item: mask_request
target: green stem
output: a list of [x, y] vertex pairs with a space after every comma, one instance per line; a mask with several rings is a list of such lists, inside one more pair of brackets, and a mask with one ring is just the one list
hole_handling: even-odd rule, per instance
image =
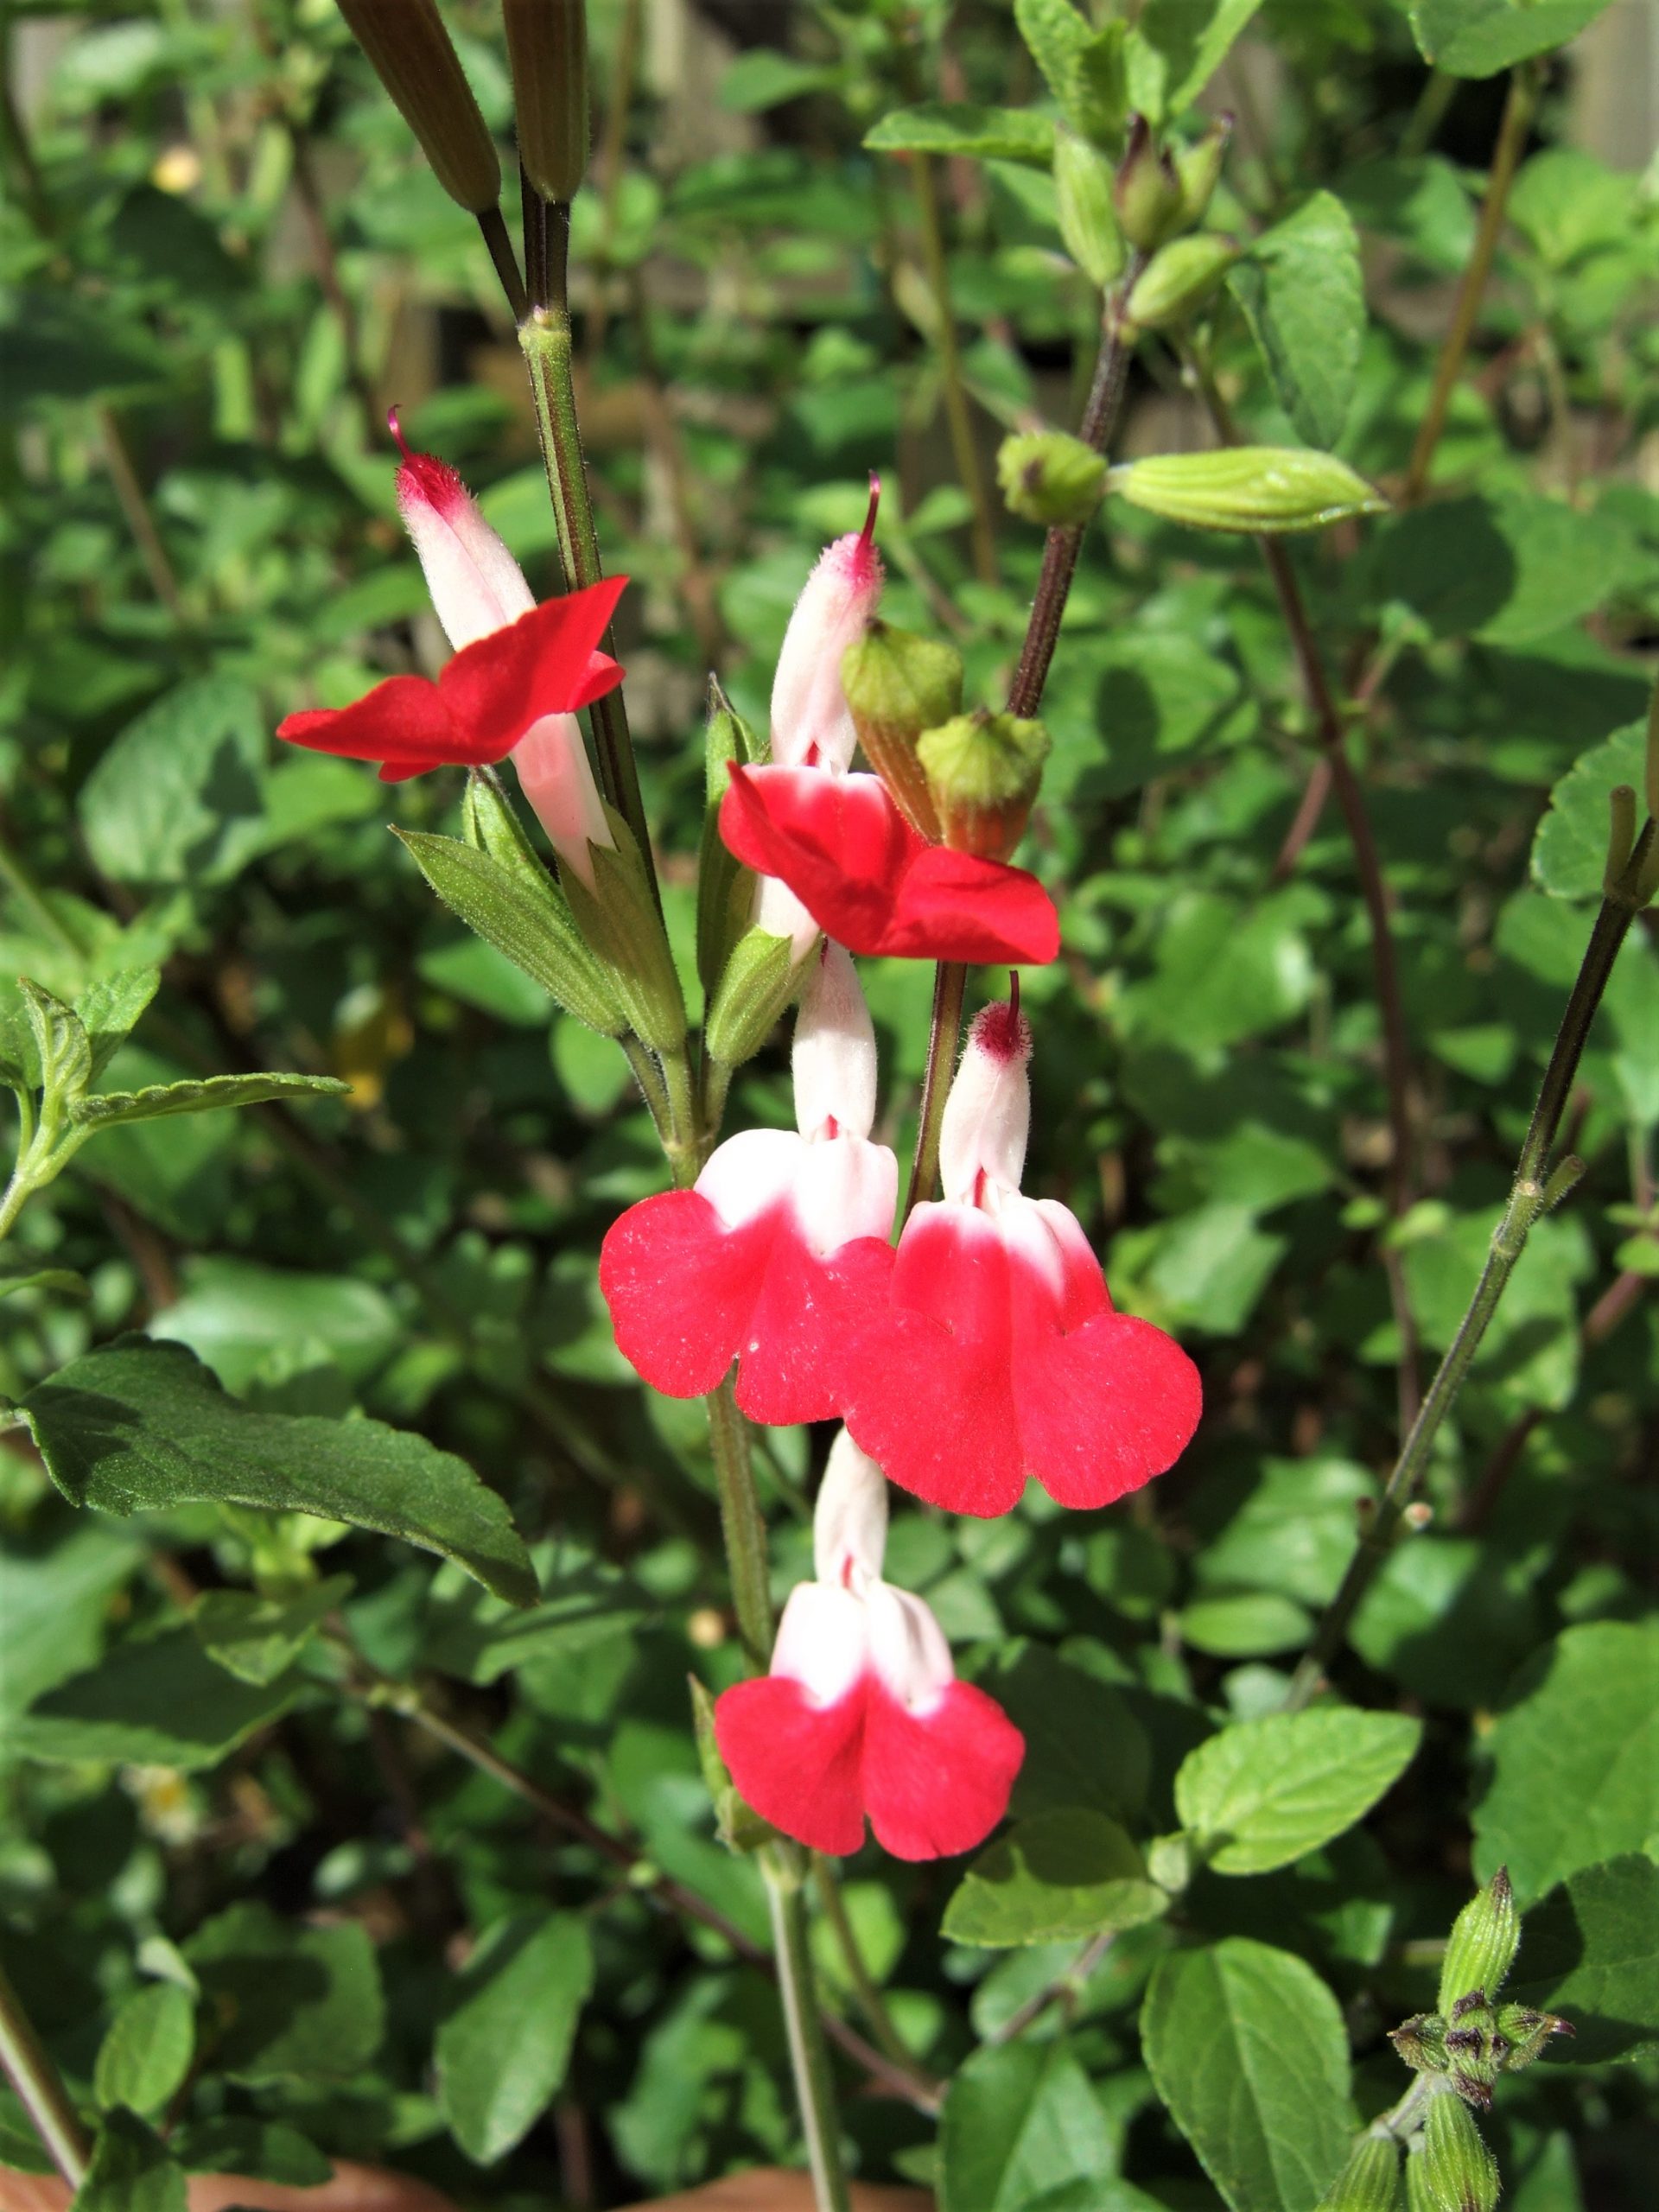
[[764, 1671], [770, 1656], [773, 1628], [765, 1523], [755, 1490], [746, 1421], [736, 1405], [733, 1383], [729, 1376], [705, 1398], [733, 1599], [739, 1629], [751, 1667]]
[[964, 963], [940, 962], [937, 965], [928, 1052], [920, 1103], [916, 1150], [904, 1209], [906, 1220], [917, 1205], [932, 1195], [938, 1176], [941, 1122], [960, 1033], [967, 972]]
[[770, 1846], [761, 1857], [772, 1929], [780, 1997], [798, 2092], [817, 2212], [849, 2212], [850, 2199], [842, 2154], [838, 2114], [810, 1951], [806, 1911], [799, 1870], [790, 1863], [798, 1856], [791, 1846]]
[[1413, 446], [1401, 504], [1413, 505], [1422, 494], [1474, 330], [1502, 231], [1510, 193], [1535, 112], [1541, 79], [1540, 65], [1529, 60], [1513, 70], [1475, 241], [1459, 289], [1451, 322], [1437, 365], [1429, 399]]
[[870, 1972], [847, 1910], [836, 1868], [826, 1859], [814, 1853], [811, 1867], [817, 1892], [861, 2010], [880, 2046], [896, 2064], [907, 2067], [912, 2062], [881, 1992]]
[[91, 2158], [91, 2145], [60, 2075], [3, 1969], [0, 1969], [0, 2061], [46, 2150], [72, 2191], [77, 2190], [84, 2181]]
[[925, 153], [912, 156], [912, 175], [926, 277], [933, 301], [943, 397], [957, 472], [971, 507], [971, 536], [976, 575], [982, 582], [995, 586], [999, 581], [994, 518], [962, 365], [933, 161]]
[[667, 1089], [668, 1126], [663, 1144], [677, 1187], [687, 1187], [695, 1179], [703, 1161], [703, 1147], [696, 1090], [689, 1059], [683, 1050], [663, 1056], [662, 1064]]
[[[563, 272], [560, 265], [550, 272], [559, 296], [552, 306], [535, 309], [519, 327], [518, 338], [528, 371], [567, 579], [576, 588], [601, 582], [603, 574], [588, 485], [574, 391], [571, 328], [563, 301]], [[603, 794], [626, 819], [656, 893], [655, 870], [625, 705], [620, 686], [590, 707]], [[608, 629], [601, 645], [608, 652], [614, 641]]]
[[1386, 1556], [1427, 1472], [1434, 1440], [1461, 1389], [1535, 1221], [1546, 1209], [1547, 1166], [1595, 1016], [1618, 954], [1638, 909], [1634, 896], [1621, 895], [1637, 879], [1656, 833], [1649, 821], [1619, 885], [1604, 899], [1567, 1007], [1520, 1154], [1510, 1194], [1471, 1298], [1402, 1446], [1397, 1462], [1286, 1697], [1286, 1710], [1305, 1708], [1319, 1689], [1357, 1607]]

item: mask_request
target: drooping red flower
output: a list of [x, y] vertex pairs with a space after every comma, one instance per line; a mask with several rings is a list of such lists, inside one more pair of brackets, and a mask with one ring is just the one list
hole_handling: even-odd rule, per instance
[[848, 1338], [880, 1298], [893, 1255], [889, 1239], [896, 1202], [898, 1165], [891, 1148], [868, 1141], [875, 1110], [875, 1046], [873, 1027], [848, 955], [825, 945], [803, 1001], [794, 1042], [798, 1132], [765, 1128], [741, 1133], [718, 1147], [690, 1190], [662, 1193], [632, 1206], [610, 1229], [601, 1249], [600, 1279], [620, 1349], [646, 1382], [668, 1396], [699, 1395], [715, 1388], [738, 1360], [737, 1404], [753, 1420], [779, 1425], [828, 1418], [840, 1413], [841, 1361]]
[[[518, 566], [453, 470], [430, 455], [411, 453], [402, 439], [394, 411], [389, 420], [405, 456], [397, 472], [397, 504], [420, 558], [437, 615], [455, 652], [434, 682], [414, 675], [391, 677], [344, 710], [305, 710], [285, 718], [277, 736], [309, 749], [380, 763], [383, 780], [397, 781], [442, 766], [476, 766], [502, 760], [546, 718], [572, 715], [615, 688], [623, 671], [600, 646], [627, 578], [616, 577], [537, 606]], [[573, 722], [556, 733], [567, 750], [574, 740], [573, 776], [592, 779]]]
[[767, 1675], [728, 1688], [715, 1704], [715, 1740], [740, 1795], [764, 1818], [793, 1839], [830, 1855], [849, 1856], [862, 1845], [867, 1816], [878, 1840], [897, 1858], [915, 1861], [954, 1855], [978, 1846], [1002, 1816], [1024, 1754], [1024, 1738], [988, 1694], [956, 1679], [947, 1643], [929, 1606], [880, 1579], [887, 1516], [882, 1473], [842, 1430], [832, 1449], [815, 1517], [816, 1580], [798, 1586], [786, 1605]]
[[1049, 895], [1033, 874], [1006, 864], [929, 844], [905, 819], [877, 776], [819, 767], [733, 766], [719, 816], [722, 840], [737, 859], [764, 875], [779, 879], [830, 937], [857, 954], [1008, 965], [1046, 964], [1059, 950], [1058, 917]]
[[1029, 1028], [1013, 1007], [999, 1004], [979, 1016], [946, 1106], [940, 1147], [944, 1201], [917, 1205], [901, 1235], [885, 1310], [857, 1334], [846, 1357], [843, 1416], [854, 1437], [899, 1485], [946, 1510], [988, 1518], [1010, 1510], [1033, 1476], [1064, 1506], [1098, 1508], [1139, 1487], [1173, 1464], [1190, 1440], [1202, 1409], [1199, 1377], [1190, 1358], [1163, 1330], [1115, 1311], [1101, 1269], [1075, 1217], [1059, 1202], [1027, 1198], [1019, 1190], [1029, 1122]]

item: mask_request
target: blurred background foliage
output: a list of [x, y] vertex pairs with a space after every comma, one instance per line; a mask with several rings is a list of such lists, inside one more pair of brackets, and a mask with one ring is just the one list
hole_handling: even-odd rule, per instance
[[[551, 519], [510, 321], [474, 230], [443, 196], [327, 0], [6, 10], [0, 993], [23, 972], [64, 995], [125, 967], [162, 966], [162, 994], [110, 1072], [124, 1087], [251, 1066], [334, 1072], [345, 1101], [112, 1131], [24, 1217], [9, 1257], [79, 1270], [86, 1300], [26, 1291], [0, 1306], [0, 1389], [11, 1395], [121, 1330], [189, 1345], [252, 1405], [335, 1415], [358, 1407], [469, 1459], [511, 1503], [550, 1596], [519, 1624], [446, 1566], [331, 1526], [189, 1507], [137, 1524], [74, 1515], [0, 1435], [0, 1707], [13, 1719], [189, 1599], [309, 1546], [353, 1580], [346, 1614], [362, 1650], [439, 1700], [760, 1942], [758, 1885], [712, 1839], [684, 1675], [728, 1680], [730, 1636], [700, 1408], [650, 1398], [610, 1340], [594, 1276], [597, 1243], [621, 1206], [661, 1185], [660, 1156], [612, 1049], [437, 909], [387, 823], [453, 829], [459, 780], [276, 753], [270, 732], [442, 658], [418, 568], [396, 521], [384, 411], [479, 492], [539, 591], [550, 588]], [[1640, 778], [1640, 733], [1659, 630], [1659, 339], [1651, 11], [1623, 0], [1548, 69], [1433, 498], [1297, 548], [1326, 662], [1364, 702], [1352, 717], [1366, 801], [1395, 905], [1414, 1154], [1392, 1192], [1378, 1008], [1351, 849], [1336, 807], [1303, 808], [1319, 742], [1254, 544], [1110, 507], [1089, 537], [1045, 709], [1053, 753], [1029, 856], [1061, 901], [1065, 953], [1027, 978], [1038, 1030], [1031, 1189], [1062, 1195], [1103, 1254], [1118, 1302], [1178, 1332], [1204, 1364], [1208, 1412], [1181, 1467], [1128, 1507], [1064, 1517], [1039, 1499], [994, 1525], [905, 1506], [889, 1570], [932, 1605], [1033, 1736], [1018, 1811], [1098, 1800], [1144, 1759], [1152, 1832], [1180, 1754], [1224, 1716], [1265, 1709], [1344, 1565], [1416, 1364], [1388, 1274], [1401, 1280], [1425, 1358], [1448, 1341], [1506, 1187], [1537, 1077], [1590, 925], [1608, 791]], [[143, 1980], [148, 1989], [252, 1978], [241, 2031], [169, 2084], [220, 2163], [259, 2125], [272, 2172], [306, 2145], [397, 2158], [468, 2204], [607, 2203], [785, 2154], [793, 2139], [771, 1996], [719, 1938], [653, 1908], [582, 1841], [362, 1704], [310, 1690], [211, 1769], [152, 1728], [149, 1752], [12, 1755], [0, 1877], [14, 1974], [72, 2075]], [[1022, 105], [1045, 92], [999, 2], [874, 6], [594, 0], [594, 162], [575, 209], [572, 302], [601, 539], [632, 582], [620, 618], [648, 808], [690, 975], [705, 677], [761, 721], [790, 603], [822, 543], [887, 483], [887, 613], [955, 635], [989, 697], [1022, 634], [1036, 531], [976, 533], [944, 427], [939, 313], [908, 165], [861, 149], [880, 115], [925, 95]], [[1396, 1553], [1356, 1621], [1345, 1667], [1371, 1700], [1422, 1713], [1426, 1749], [1384, 1814], [1250, 1892], [1205, 1878], [1199, 1925], [1260, 1933], [1313, 1962], [1344, 1999], [1363, 2110], [1402, 2086], [1379, 2028], [1425, 1999], [1440, 1936], [1470, 1878], [1536, 1843], [1532, 1893], [1650, 1836], [1650, 1788], [1575, 1855], [1531, 1835], [1524, 1715], [1541, 1669], [1582, 1654], [1596, 1694], [1656, 1666], [1649, 1627], [1659, 1446], [1659, 951], [1639, 924], [1585, 1060], [1567, 1133], [1591, 1172], [1573, 1205], [1541, 1224], [1437, 1459], [1432, 1526]], [[1351, 219], [1366, 302], [1319, 442], [1396, 485], [1423, 410], [1504, 99], [1503, 78], [1429, 74], [1395, 0], [1269, 0], [1205, 99], [1239, 117], [1215, 220], [1240, 238], [1319, 188]], [[1060, 248], [1041, 168], [939, 163], [950, 290], [982, 469], [1014, 428], [1074, 422], [1093, 358], [1095, 296]], [[594, 1990], [551, 2110], [506, 2161], [432, 2067], [454, 1965], [486, 1931], [539, 1990], [549, 1899], [584, 1918]], [[1215, 2202], [1141, 2063], [1134, 2015], [1162, 1923], [1003, 2052], [1094, 2163], [1037, 2179], [1119, 2172], [1173, 2209]], [[907, 2047], [933, 2074], [991, 2038], [1072, 1955], [939, 1946], [950, 1870], [852, 1868], [844, 1900]], [[1540, 2069], [1505, 2094], [1496, 2137], [1520, 2212], [1641, 2202], [1651, 2067]], [[913, 1130], [931, 977], [919, 964], [871, 968], [887, 1135]], [[1202, 410], [1159, 340], [1141, 347], [1119, 448], [1128, 455], [1211, 442]], [[1294, 425], [1236, 303], [1213, 321], [1213, 359], [1254, 439], [1294, 442]], [[766, 1432], [781, 1591], [802, 1572], [820, 1438]], [[932, 2128], [892, 2098], [849, 2098], [864, 2170], [925, 2181], [938, 2172]], [[460, 0], [445, 12], [485, 115], [506, 137], [510, 89], [496, 10]], [[284, 2013], [257, 1964], [303, 1922], [309, 2012]], [[780, 1049], [750, 1065], [728, 1126], [788, 1117]], [[951, 2212], [1036, 2205], [957, 2172]]]

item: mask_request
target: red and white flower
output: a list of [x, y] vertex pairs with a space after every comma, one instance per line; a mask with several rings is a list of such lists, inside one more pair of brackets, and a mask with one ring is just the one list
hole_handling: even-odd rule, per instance
[[842, 1430], [832, 1447], [815, 1516], [815, 1580], [798, 1586], [785, 1605], [767, 1676], [728, 1688], [715, 1704], [715, 1739], [740, 1795], [772, 1826], [813, 1849], [843, 1857], [861, 1847], [867, 1815], [878, 1840], [897, 1858], [917, 1861], [957, 1854], [978, 1846], [1003, 1815], [1024, 1752], [1024, 1738], [988, 1694], [956, 1679], [947, 1642], [926, 1603], [881, 1580], [887, 1524], [886, 1485], [880, 1470]]
[[798, 1132], [764, 1128], [738, 1134], [717, 1147], [690, 1190], [663, 1193], [632, 1206], [612, 1226], [601, 1249], [600, 1278], [620, 1349], [646, 1382], [669, 1396], [690, 1397], [715, 1389], [737, 1359], [736, 1402], [752, 1419], [777, 1425], [828, 1418], [840, 1413], [842, 1353], [856, 1323], [879, 1303], [893, 1255], [889, 1242], [897, 1193], [897, 1160], [889, 1147], [868, 1141], [876, 1104], [874, 1032], [850, 959], [839, 947], [823, 946], [797, 1019], [793, 1065]]
[[875, 613], [884, 576], [873, 539], [880, 486], [874, 479], [864, 530], [836, 540], [820, 557], [791, 614], [776, 672], [771, 710], [772, 763], [762, 766], [732, 766], [719, 819], [728, 849], [763, 879], [755, 918], [761, 926], [794, 939], [799, 957], [819, 928], [854, 953], [1010, 964], [1045, 964], [1058, 952], [1058, 919], [1051, 899], [1033, 875], [995, 861], [930, 845], [904, 817], [877, 775], [849, 772], [857, 738], [839, 677], [842, 656]]
[[1173, 1464], [1192, 1436], [1202, 1409], [1199, 1377], [1190, 1358], [1163, 1330], [1114, 1311], [1102, 1270], [1076, 1218], [1063, 1204], [1020, 1193], [1029, 1122], [1030, 1028], [1013, 1003], [990, 1006], [976, 1020], [945, 1108], [941, 1136], [942, 1201], [917, 1205], [905, 1225], [891, 1276], [887, 1310], [859, 1332], [846, 1357], [843, 1417], [855, 1438], [902, 1488], [950, 1510], [988, 1517], [1009, 1510], [1032, 1476], [1066, 1507], [1098, 1508], [1139, 1487]]
[[587, 841], [612, 842], [574, 714], [614, 688], [623, 671], [600, 646], [626, 579], [620, 576], [537, 606], [518, 564], [452, 468], [430, 455], [410, 452], [402, 437], [394, 413], [390, 419], [404, 455], [397, 480], [399, 510], [415, 544], [440, 622], [454, 652], [435, 682], [416, 676], [392, 677], [349, 708], [293, 714], [279, 726], [278, 737], [311, 749], [380, 762], [383, 780], [401, 780], [438, 766], [492, 764], [522, 748], [521, 772], [527, 795], [561, 854], [588, 873]]

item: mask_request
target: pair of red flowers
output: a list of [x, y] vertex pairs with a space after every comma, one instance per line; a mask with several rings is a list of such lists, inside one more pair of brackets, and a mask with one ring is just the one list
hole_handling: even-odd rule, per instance
[[[1025, 871], [928, 844], [904, 819], [876, 776], [849, 772], [856, 738], [840, 681], [841, 658], [872, 619], [881, 586], [872, 501], [865, 528], [825, 550], [791, 617], [773, 683], [771, 766], [733, 768], [720, 819], [725, 842], [760, 879], [755, 918], [812, 962], [794, 1039], [797, 1131], [748, 1130], [719, 1146], [692, 1187], [631, 1207], [605, 1238], [600, 1274], [620, 1348], [648, 1383], [677, 1397], [711, 1391], [736, 1363], [738, 1405], [762, 1423], [842, 1419], [817, 1510], [817, 1573], [786, 1606], [768, 1677], [728, 1689], [716, 1707], [717, 1738], [740, 1792], [778, 1827], [820, 1850], [857, 1849], [867, 1813], [887, 1848], [915, 1859], [972, 1848], [1002, 1815], [1024, 1748], [1018, 1732], [983, 1693], [957, 1681], [944, 1636], [925, 1603], [881, 1580], [887, 1477], [937, 1506], [983, 1516], [1007, 1511], [1033, 1476], [1064, 1505], [1098, 1507], [1139, 1486], [1173, 1462], [1197, 1426], [1200, 1390], [1193, 1365], [1165, 1333], [1113, 1309], [1100, 1267], [1070, 1211], [1020, 1192], [1029, 1120], [1030, 1030], [1012, 1002], [978, 1017], [945, 1107], [941, 1141], [942, 1200], [916, 1205], [892, 1246], [899, 1169], [892, 1149], [874, 1141], [877, 1071], [874, 1031], [848, 950], [961, 961], [1043, 963], [1058, 951], [1058, 924], [1046, 893]], [[594, 882], [590, 847], [613, 842], [574, 714], [621, 679], [601, 647], [623, 579], [536, 607], [521, 571], [451, 470], [405, 448], [397, 495], [454, 655], [435, 682], [395, 677], [347, 709], [291, 715], [278, 734], [314, 748], [379, 761], [386, 779], [508, 757], [563, 863]]]

